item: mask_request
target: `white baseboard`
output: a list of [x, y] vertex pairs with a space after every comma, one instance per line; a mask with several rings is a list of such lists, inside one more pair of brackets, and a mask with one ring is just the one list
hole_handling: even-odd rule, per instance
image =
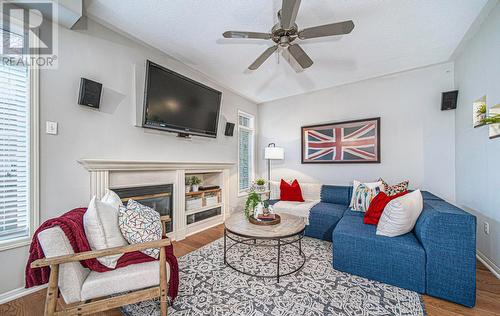
[[19, 288], [0, 294], [0, 305], [19, 298], [30, 294], [36, 292], [45, 288], [47, 288], [47, 284], [44, 284], [44, 285], [32, 287], [27, 289], [23, 287]]
[[500, 268], [496, 266], [494, 262], [493, 262], [487, 257], [480, 252], [478, 251], [477, 250], [476, 255], [477, 259], [482, 263], [499, 279], [500, 279]]

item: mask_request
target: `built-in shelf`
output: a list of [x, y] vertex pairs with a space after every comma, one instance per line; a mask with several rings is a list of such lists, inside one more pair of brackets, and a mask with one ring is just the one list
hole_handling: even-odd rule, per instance
[[221, 192], [221, 189], [219, 188], [215, 189], [205, 190], [194, 192], [186, 192], [186, 196], [190, 197], [191, 196], [195, 196], [199, 195], [203, 196], [207, 193], [210, 193]]
[[207, 206], [192, 210], [186, 210], [186, 215], [190, 215], [204, 211], [209, 210], [214, 208], [218, 208], [223, 206], [223, 204], [222, 203], [218, 203], [218, 204], [210, 206]]

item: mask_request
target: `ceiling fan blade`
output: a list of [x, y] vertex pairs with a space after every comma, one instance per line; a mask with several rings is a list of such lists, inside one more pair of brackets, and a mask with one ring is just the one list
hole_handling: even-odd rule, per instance
[[353, 30], [355, 25], [352, 20], [341, 22], [336, 23], [313, 27], [304, 29], [305, 30], [300, 31], [298, 35], [300, 39], [308, 39], [313, 38], [330, 36], [348, 34]]
[[223, 33], [223, 37], [226, 38], [242, 38], [261, 39], [269, 39], [271, 38], [271, 34], [267, 33], [254, 32], [234, 31], [227, 31]]
[[301, 0], [283, 0], [282, 3], [282, 8], [280, 14], [281, 23], [281, 27], [286, 30], [290, 29], [295, 25], [295, 21], [297, 16], [300, 5]]
[[308, 67], [312, 66], [313, 62], [311, 59], [305, 52], [298, 44], [293, 44], [288, 47], [288, 50], [292, 56], [299, 64], [303, 69], [310, 68]]
[[256, 70], [277, 50], [278, 46], [279, 45], [275, 45], [275, 46], [270, 47], [263, 52], [263, 53], [247, 68], [251, 70]]

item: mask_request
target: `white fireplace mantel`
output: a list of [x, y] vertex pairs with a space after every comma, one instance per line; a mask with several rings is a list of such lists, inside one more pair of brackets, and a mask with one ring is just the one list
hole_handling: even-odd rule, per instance
[[[224, 220], [227, 206], [229, 205], [229, 177], [230, 169], [234, 167], [236, 163], [230, 162], [181, 162], [159, 161], [132, 161], [101, 159], [81, 159], [78, 161], [90, 174], [90, 194], [99, 198], [103, 196], [107, 189], [130, 185], [135, 186], [172, 183], [174, 187], [174, 232], [171, 237], [176, 240], [183, 239], [187, 235], [220, 223]], [[185, 180], [186, 174], [195, 174], [198, 173], [218, 173], [222, 175], [222, 182], [221, 184], [223, 204], [222, 209], [222, 215], [217, 219], [189, 227], [186, 223], [185, 198]]]
[[234, 162], [180, 162], [158, 161], [129, 161], [119, 160], [97, 159], [80, 159], [78, 162], [84, 166], [87, 170], [92, 171], [130, 171], [134, 170], [138, 171], [143, 170], [167, 170], [190, 169], [228, 169], [232, 168], [235, 164]]

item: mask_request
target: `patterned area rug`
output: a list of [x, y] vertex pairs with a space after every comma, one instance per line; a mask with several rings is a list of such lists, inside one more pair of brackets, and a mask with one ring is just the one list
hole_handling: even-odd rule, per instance
[[[305, 237], [302, 241], [302, 248], [307, 257], [304, 267], [297, 273], [281, 278], [279, 284], [273, 279], [251, 277], [236, 271], [223, 264], [223, 238], [179, 258], [180, 272], [180, 293], [173, 306], [169, 307], [168, 314], [173, 316], [202, 315], [227, 316], [231, 315], [252, 316], [289, 316], [304, 315], [309, 316], [332, 315], [406, 315], [411, 316], [426, 315], [421, 296], [417, 293], [334, 270], [332, 266], [332, 243]], [[228, 254], [228, 261], [242, 263], [236, 268], [271, 275], [276, 272], [276, 249], [243, 245], [236, 245]], [[128, 316], [159, 315], [159, 305], [157, 301], [148, 301], [126, 306], [121, 310]], [[282, 253], [282, 272], [290, 271], [300, 263], [297, 249], [286, 245]]]

